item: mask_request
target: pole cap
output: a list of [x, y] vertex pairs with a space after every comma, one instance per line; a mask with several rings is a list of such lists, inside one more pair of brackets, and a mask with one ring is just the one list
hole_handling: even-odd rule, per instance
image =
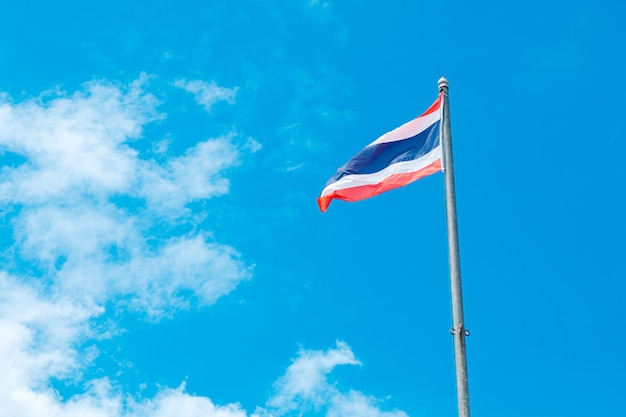
[[438, 81], [438, 85], [440, 93], [443, 89], [448, 90], [448, 80], [444, 77], [442, 76]]

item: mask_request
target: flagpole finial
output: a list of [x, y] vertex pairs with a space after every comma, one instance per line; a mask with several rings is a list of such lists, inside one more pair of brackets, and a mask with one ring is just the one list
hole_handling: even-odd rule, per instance
[[439, 90], [440, 92], [444, 90], [448, 90], [448, 80], [444, 77], [443, 76], [438, 80], [438, 84]]

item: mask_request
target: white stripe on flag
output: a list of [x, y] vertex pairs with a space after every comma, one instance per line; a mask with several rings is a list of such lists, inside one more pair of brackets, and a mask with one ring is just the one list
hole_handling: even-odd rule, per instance
[[404, 174], [418, 171], [441, 159], [442, 151], [441, 144], [427, 154], [415, 160], [399, 162], [392, 164], [380, 171], [369, 174], [357, 174], [347, 175], [323, 189], [320, 197], [331, 194], [333, 191], [367, 185], [374, 185], [380, 183], [388, 177], [395, 174]]
[[368, 147], [377, 144], [397, 141], [409, 138], [415, 136], [428, 128], [433, 124], [441, 119], [440, 111], [438, 110], [426, 115], [416, 118], [393, 130], [384, 134], [368, 145]]

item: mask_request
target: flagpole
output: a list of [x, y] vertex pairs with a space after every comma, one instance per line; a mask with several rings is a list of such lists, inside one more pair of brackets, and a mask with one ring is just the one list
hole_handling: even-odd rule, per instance
[[445, 77], [441, 77], [438, 82], [439, 91], [443, 96], [442, 132], [444, 167], [446, 211], [449, 251], [452, 311], [453, 326], [450, 330], [454, 338], [455, 362], [457, 390], [458, 412], [459, 417], [470, 417], [465, 338], [470, 332], [464, 328], [464, 321], [459, 251], [457, 218], [456, 211], [456, 203], [450, 118], [448, 91], [448, 81]]

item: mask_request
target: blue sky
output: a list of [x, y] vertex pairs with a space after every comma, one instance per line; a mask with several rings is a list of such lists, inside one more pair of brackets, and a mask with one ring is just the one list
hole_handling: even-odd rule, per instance
[[442, 173], [360, 203], [335, 202], [322, 215], [315, 200], [334, 170], [374, 138], [422, 113], [437, 97], [437, 81], [443, 74], [449, 79], [466, 324], [473, 334], [467, 341], [471, 413], [482, 416], [623, 416], [623, 375], [625, 261], [626, 164], [625, 4], [617, 1], [436, 3], [410, 1], [314, 0], [131, 2], [113, 0], [96, 4], [67, 1], [3, 5], [0, 29], [0, 387], [0, 416], [219, 417], [319, 416], [436, 417], [456, 414], [443, 181]]

